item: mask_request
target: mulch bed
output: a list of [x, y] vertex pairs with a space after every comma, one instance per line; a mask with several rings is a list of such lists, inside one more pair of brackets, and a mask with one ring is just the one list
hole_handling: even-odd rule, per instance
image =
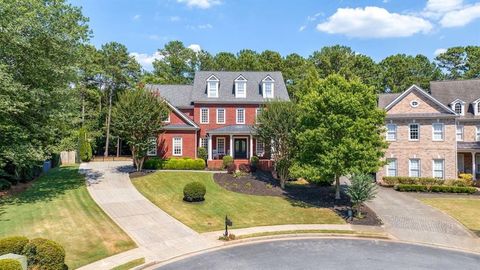
[[335, 200], [335, 189], [331, 186], [325, 187], [309, 184], [300, 185], [287, 183], [285, 190], [281, 189], [279, 185], [279, 181], [273, 178], [271, 173], [259, 171], [254, 173], [236, 178], [231, 174], [219, 173], [214, 174], [214, 180], [217, 184], [230, 191], [247, 194], [261, 196], [275, 196], [287, 198], [294, 205], [305, 207], [316, 207], [329, 208], [333, 210], [345, 219], [349, 224], [380, 226], [382, 222], [371, 209], [364, 205], [361, 207], [364, 218], [360, 219], [355, 218], [351, 219], [348, 218], [348, 211], [352, 205], [347, 195], [342, 192], [341, 200]]
[[0, 192], [0, 198], [4, 198], [14, 196], [23, 192], [32, 186], [33, 183], [36, 179], [29, 182], [23, 183], [17, 183], [16, 185], [12, 185], [10, 189], [9, 190], [1, 191]]
[[135, 171], [129, 172], [129, 175], [130, 179], [136, 178], [140, 177], [145, 176], [154, 172], [156, 172], [156, 170], [143, 170], [141, 171]]

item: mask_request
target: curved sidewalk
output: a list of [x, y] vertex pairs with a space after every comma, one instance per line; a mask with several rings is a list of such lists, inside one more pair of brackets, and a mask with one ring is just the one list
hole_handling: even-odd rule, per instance
[[110, 269], [115, 266], [122, 264], [134, 259], [145, 257], [146, 262], [163, 261], [181, 255], [221, 245], [220, 241], [210, 240], [202, 236], [157, 207], [137, 191], [129, 179], [128, 171], [131, 170], [131, 162], [127, 161], [117, 162], [99, 162], [81, 163], [80, 172], [86, 175], [88, 190], [95, 201], [133, 240], [137, 244], [138, 248], [107, 258], [81, 268], [82, 269]]

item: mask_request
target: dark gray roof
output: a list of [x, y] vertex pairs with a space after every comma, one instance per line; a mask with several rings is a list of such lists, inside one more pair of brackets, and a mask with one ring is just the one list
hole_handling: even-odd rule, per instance
[[207, 130], [207, 133], [212, 134], [251, 134], [253, 130], [252, 131], [252, 126], [248, 125], [229, 125], [231, 126], [227, 126], [219, 128]]
[[168, 124], [163, 127], [164, 130], [196, 130], [199, 128], [190, 125], [184, 124]]
[[480, 149], [480, 142], [457, 142], [457, 149]]
[[[269, 76], [274, 80], [274, 97], [283, 100], [289, 100], [289, 98], [282, 74], [276, 71], [268, 72], [258, 71], [260, 72], [242, 71], [229, 72], [221, 71], [200, 71], [195, 73], [192, 96], [193, 102], [206, 103], [262, 103], [267, 100], [263, 98], [262, 91], [262, 80]], [[235, 81], [241, 74], [247, 81], [247, 89], [246, 98], [235, 98], [234, 91]], [[219, 98], [208, 98], [207, 93], [207, 79], [213, 74], [219, 81]]]
[[146, 84], [146, 89], [156, 92], [162, 97], [166, 99], [169, 103], [178, 108], [188, 108], [192, 107], [192, 93], [193, 85], [166, 85], [150, 84]]
[[444, 104], [448, 106], [457, 99], [459, 99], [465, 102], [467, 107], [466, 115], [462, 117], [469, 118], [473, 118], [473, 109], [472, 102], [480, 98], [480, 79], [473, 79], [471, 80], [463, 80], [441, 81], [434, 81], [430, 82], [431, 95], [438, 100]]
[[380, 108], [384, 108], [389, 104], [396, 98], [402, 94], [400, 93], [388, 93], [384, 94], [380, 94], [378, 100], [378, 107]]

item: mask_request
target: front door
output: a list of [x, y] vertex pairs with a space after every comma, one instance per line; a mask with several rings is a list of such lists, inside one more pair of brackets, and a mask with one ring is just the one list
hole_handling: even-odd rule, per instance
[[246, 159], [247, 157], [247, 139], [245, 138], [236, 138], [238, 139], [234, 139], [234, 158], [237, 159]]

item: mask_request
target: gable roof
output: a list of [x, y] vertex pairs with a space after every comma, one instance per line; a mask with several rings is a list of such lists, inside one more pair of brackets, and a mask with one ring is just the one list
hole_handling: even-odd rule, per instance
[[147, 84], [145, 87], [146, 89], [157, 93], [166, 100], [172, 105], [178, 108], [193, 108], [192, 100], [191, 98], [193, 86], [191, 85], [167, 85], [151, 84]]
[[441, 102], [446, 105], [451, 103], [457, 99], [465, 102], [467, 106], [465, 115], [460, 118], [471, 118], [479, 116], [474, 116], [474, 112], [472, 104], [480, 98], [480, 79], [472, 79], [470, 80], [463, 80], [441, 81], [434, 81], [430, 82], [430, 88], [432, 96]]
[[442, 108], [448, 113], [446, 114], [451, 114], [456, 115], [456, 113], [451, 109], [447, 106], [436, 99], [425, 91], [419, 87], [415, 85], [413, 85], [410, 87], [405, 91], [393, 99], [389, 104], [385, 106], [385, 110], [387, 111], [390, 109], [399, 102], [405, 97], [413, 91], [415, 91], [436, 104]]
[[379, 94], [378, 101], [378, 107], [383, 108], [384, 108], [389, 104], [395, 99], [402, 94], [400, 93], [382, 93], [384, 94]]
[[[275, 82], [274, 93], [274, 97], [283, 100], [289, 100], [288, 93], [281, 72], [275, 71], [268, 72], [266, 71], [237, 71], [233, 72], [227, 71], [199, 71], [195, 73], [192, 95], [192, 101], [196, 103], [264, 103], [269, 99], [263, 98], [262, 91], [262, 81], [269, 75]], [[213, 75], [219, 79], [219, 93], [218, 98], [208, 98], [207, 93], [207, 87], [206, 80]], [[241, 74], [246, 80], [247, 87], [246, 98], [239, 99], [235, 97], [235, 81]]]

